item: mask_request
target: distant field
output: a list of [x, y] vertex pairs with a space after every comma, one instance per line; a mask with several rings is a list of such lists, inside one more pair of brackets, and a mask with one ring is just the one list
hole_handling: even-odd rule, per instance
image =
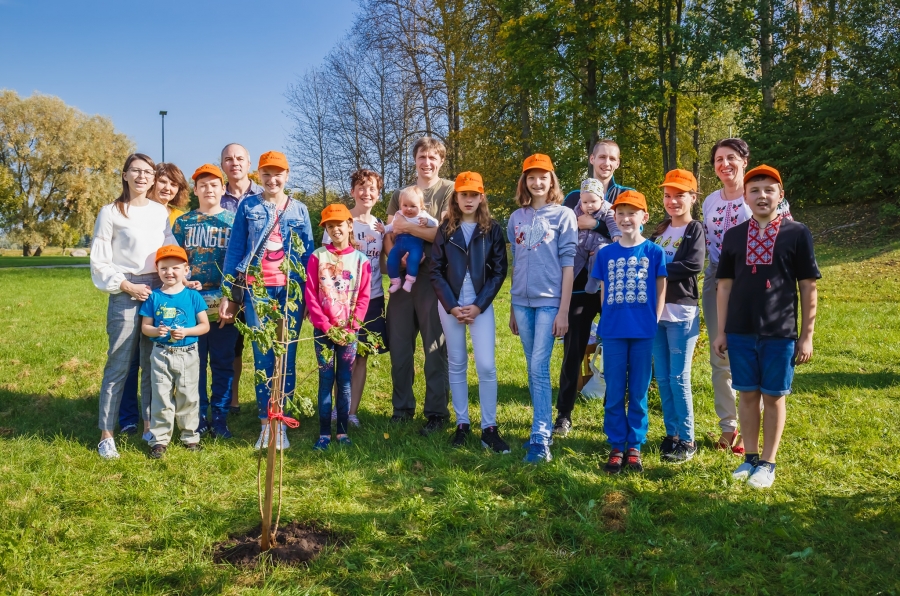
[[0, 268], [10, 268], [58, 266], [66, 265], [89, 264], [89, 257], [49, 256], [43, 256], [37, 257], [6, 256], [0, 256]]

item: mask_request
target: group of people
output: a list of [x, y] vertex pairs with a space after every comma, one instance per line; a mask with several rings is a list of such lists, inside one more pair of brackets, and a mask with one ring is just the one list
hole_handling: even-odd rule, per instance
[[[684, 462], [696, 454], [690, 370], [698, 334], [701, 297], [709, 336], [716, 409], [722, 433], [713, 443], [745, 457], [733, 476], [759, 488], [771, 486], [795, 364], [810, 360], [819, 273], [808, 228], [791, 220], [779, 171], [765, 164], [747, 171], [750, 150], [742, 139], [723, 139], [711, 151], [712, 166], [724, 187], [704, 200], [702, 222], [692, 219], [698, 191], [693, 173], [672, 169], [660, 185], [666, 217], [647, 239], [643, 234], [650, 215], [644, 194], [614, 182], [621, 155], [614, 140], [600, 140], [590, 153], [591, 176], [565, 197], [549, 155], [535, 154], [524, 160], [515, 198], [518, 206], [504, 230], [491, 216], [481, 174], [463, 171], [454, 181], [439, 178], [446, 151], [441, 141], [424, 136], [413, 145], [416, 183], [393, 193], [384, 223], [371, 213], [384, 190], [381, 175], [365, 168], [350, 175], [352, 208], [336, 202], [321, 211], [322, 245], [315, 248], [308, 207], [285, 192], [290, 167], [284, 155], [270, 150], [258, 159], [259, 186], [249, 182], [250, 156], [240, 144], [227, 145], [221, 155], [228, 180], [216, 164], [204, 164], [192, 176], [199, 209], [176, 214], [170, 200], [188, 191], [185, 178], [173, 164], [155, 164], [147, 155], [131, 154], [123, 169], [123, 194], [98, 214], [91, 254], [94, 285], [110, 294], [107, 322], [109, 348], [100, 397], [101, 457], [118, 458], [113, 432], [130, 371], [141, 368], [141, 401], [151, 458], [163, 457], [177, 421], [184, 446], [194, 451], [205, 432], [226, 439], [243, 340], [233, 324], [241, 316], [251, 330], [268, 326], [273, 301], [287, 319], [283, 328], [298, 334], [306, 313], [311, 324], [319, 373], [318, 410], [320, 433], [313, 450], [328, 450], [335, 422], [337, 443], [348, 444], [365, 388], [368, 350], [391, 353], [393, 424], [413, 419], [416, 409], [413, 360], [417, 334], [423, 339], [425, 387], [423, 436], [448, 426], [452, 402], [456, 425], [451, 445], [465, 447], [470, 437], [467, 331], [478, 377], [482, 447], [502, 454], [511, 450], [497, 428], [496, 320], [492, 304], [509, 273], [507, 245], [513, 256], [509, 329], [522, 340], [534, 417], [524, 460], [536, 464], [550, 460], [553, 437], [563, 438], [572, 430], [581, 363], [598, 313], [606, 386], [604, 429], [611, 447], [606, 472], [643, 471], [641, 449], [647, 440], [649, 384], [656, 374], [666, 434], [659, 447], [663, 462]], [[270, 391], [277, 360], [272, 345], [252, 342], [256, 369], [266, 373], [255, 385], [261, 431], [255, 448], [289, 448], [285, 422], [271, 409]], [[554, 422], [549, 362], [555, 340], [565, 343]], [[295, 387], [296, 340], [289, 342], [281, 389], [290, 399]], [[293, 283], [304, 289], [300, 309], [284, 308]], [[384, 298], [382, 267], [390, 276], [389, 301]], [[798, 295], [803, 308], [798, 335]], [[698, 281], [708, 254], [702, 290]], [[358, 340], [370, 348], [357, 354]], [[761, 424], [766, 438], [759, 452]], [[207, 400], [207, 368], [212, 388]]]

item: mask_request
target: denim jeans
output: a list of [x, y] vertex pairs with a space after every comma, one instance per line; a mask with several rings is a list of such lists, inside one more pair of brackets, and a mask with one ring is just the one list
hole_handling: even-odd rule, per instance
[[[623, 450], [630, 448], [640, 449], [646, 438], [648, 427], [647, 401], [652, 369], [653, 338], [633, 339], [603, 338], [603, 350], [604, 378], [606, 382], [606, 398], [604, 422], [604, 429], [612, 448]], [[626, 410], [626, 387], [628, 396]]]
[[665, 429], [668, 436], [677, 437], [684, 441], [694, 442], [694, 423], [691, 381], [691, 368], [693, 353], [699, 334], [699, 315], [690, 320], [675, 322], [660, 320], [653, 346], [654, 373], [658, 384]]
[[[286, 357], [286, 368], [284, 372], [283, 391], [287, 399], [292, 399], [296, 381], [296, 350], [297, 344], [295, 340], [288, 345]], [[255, 341], [253, 346], [255, 369], [264, 371], [270, 383], [274, 374], [276, 358], [273, 349], [263, 353]], [[257, 383], [255, 390], [260, 419], [266, 419], [268, 415], [268, 404], [270, 396], [269, 383]], [[286, 314], [288, 329], [299, 334], [305, 307], [301, 301], [298, 309], [293, 311], [288, 310]], [[269, 298], [277, 300], [283, 313], [288, 289], [284, 286], [266, 287]], [[247, 324], [252, 327], [258, 327], [265, 322], [260, 320], [251, 304], [245, 304], [245, 312]], [[249, 291], [250, 302], [256, 302]]]
[[[357, 342], [344, 346], [336, 344], [319, 330], [315, 328], [314, 333], [315, 354], [317, 359], [319, 380], [318, 401], [320, 428], [320, 435], [331, 436], [332, 392], [336, 398], [337, 420], [337, 435], [346, 434], [347, 428], [351, 395], [351, 367], [356, 357]], [[326, 351], [331, 352], [326, 359]]]
[[552, 412], [552, 391], [549, 370], [549, 365], [555, 340], [552, 331], [553, 324], [558, 312], [558, 307], [531, 307], [512, 305], [512, 307], [525, 355], [528, 373], [529, 389], [533, 406], [533, 421], [530, 442], [545, 445], [550, 444], [553, 423]]
[[387, 259], [387, 269], [389, 278], [395, 279], [400, 277], [400, 273], [402, 257], [408, 254], [407, 259], [406, 272], [408, 276], [417, 277], [420, 263], [423, 255], [424, 245], [424, 240], [410, 234], [399, 234], [396, 239], [396, 243], [392, 248]]
[[207, 417], [210, 404], [209, 393], [207, 389], [207, 370], [211, 370], [212, 415], [213, 419], [226, 417], [231, 401], [232, 384], [234, 376], [233, 364], [235, 357], [235, 348], [239, 333], [234, 324], [227, 324], [220, 329], [218, 322], [212, 322], [208, 333], [199, 337], [198, 341], [200, 365], [199, 378], [199, 392], [200, 418]]

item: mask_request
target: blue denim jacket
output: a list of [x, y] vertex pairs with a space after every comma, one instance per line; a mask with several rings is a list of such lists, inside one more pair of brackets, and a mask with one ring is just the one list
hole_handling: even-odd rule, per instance
[[[245, 273], [251, 264], [258, 265], [263, 254], [266, 241], [275, 223], [275, 207], [260, 195], [254, 195], [243, 200], [238, 206], [224, 262], [223, 273], [236, 277], [240, 273]], [[311, 221], [307, 207], [300, 201], [290, 199], [279, 221], [281, 235], [283, 239], [285, 253], [292, 255], [292, 259], [299, 260], [305, 271], [309, 259], [314, 249]], [[303, 244], [303, 254], [297, 258], [297, 246], [289, 251], [292, 231], [298, 234]], [[291, 273], [291, 279], [302, 284], [297, 274]], [[223, 283], [223, 288], [231, 285], [226, 279]], [[240, 302], [240, 296], [236, 295], [235, 300]]]

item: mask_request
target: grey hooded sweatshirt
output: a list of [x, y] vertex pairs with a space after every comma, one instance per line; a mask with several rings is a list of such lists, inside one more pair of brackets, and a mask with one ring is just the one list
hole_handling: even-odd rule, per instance
[[513, 266], [511, 301], [513, 305], [531, 307], [559, 307], [562, 287], [562, 267], [573, 267], [578, 237], [576, 214], [571, 209], [555, 204], [548, 204], [537, 210], [527, 207], [518, 208], [510, 217], [507, 231], [512, 250]]

